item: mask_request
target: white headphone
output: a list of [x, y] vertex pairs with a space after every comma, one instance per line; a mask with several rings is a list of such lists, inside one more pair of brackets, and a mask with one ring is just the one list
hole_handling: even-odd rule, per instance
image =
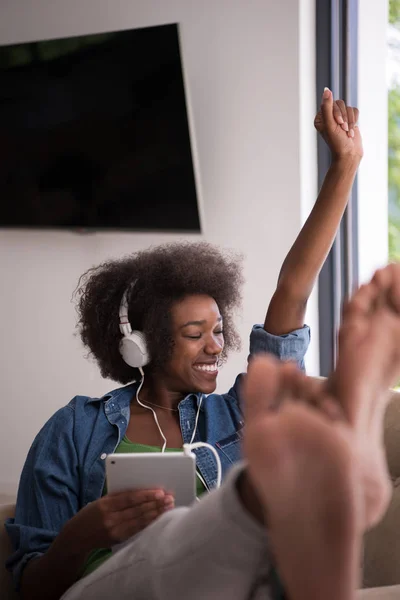
[[125, 291], [122, 298], [119, 311], [119, 327], [123, 337], [120, 342], [119, 349], [125, 363], [134, 368], [142, 368], [150, 362], [150, 358], [145, 337], [143, 333], [137, 330], [133, 331], [128, 318], [128, 297], [129, 296], [136, 283], [136, 279]]

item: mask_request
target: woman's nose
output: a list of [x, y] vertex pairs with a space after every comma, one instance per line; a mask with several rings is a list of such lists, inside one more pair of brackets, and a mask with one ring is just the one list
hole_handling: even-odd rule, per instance
[[221, 353], [223, 349], [223, 345], [217, 340], [213, 337], [211, 337], [207, 342], [205, 350], [207, 354], [214, 355], [218, 355]]

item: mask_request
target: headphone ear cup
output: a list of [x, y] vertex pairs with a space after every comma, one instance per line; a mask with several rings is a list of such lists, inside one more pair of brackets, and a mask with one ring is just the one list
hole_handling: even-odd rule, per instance
[[119, 348], [122, 357], [126, 364], [134, 368], [140, 368], [146, 366], [149, 362], [150, 359], [147, 347], [146, 339], [142, 332], [138, 331], [133, 331], [130, 335], [126, 336], [121, 339]]

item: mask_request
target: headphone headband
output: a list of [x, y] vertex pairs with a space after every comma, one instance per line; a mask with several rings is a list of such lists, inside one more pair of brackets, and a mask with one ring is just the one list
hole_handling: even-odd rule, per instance
[[122, 297], [119, 310], [119, 324], [120, 332], [125, 336], [132, 334], [132, 328], [128, 316], [129, 307], [128, 304], [128, 296], [130, 296], [132, 291], [136, 284], [137, 280], [136, 278], [126, 289]]
[[136, 368], [141, 368], [149, 363], [149, 358], [146, 341], [142, 332], [138, 331], [133, 331], [129, 320], [128, 313], [129, 309], [128, 300], [137, 282], [136, 278], [126, 289], [122, 297], [119, 310], [119, 325], [120, 331], [123, 337], [120, 342], [120, 352], [125, 362], [130, 366]]

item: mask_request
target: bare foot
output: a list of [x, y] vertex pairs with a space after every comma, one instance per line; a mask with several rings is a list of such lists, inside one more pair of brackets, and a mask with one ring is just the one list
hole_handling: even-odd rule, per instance
[[[245, 386], [246, 412], [246, 428], [244, 440], [244, 451], [249, 464], [249, 474], [265, 508], [269, 536], [281, 578], [290, 600], [350, 600], [358, 583], [360, 551], [364, 519], [364, 498], [359, 479], [358, 463], [353, 452], [353, 431], [339, 411], [334, 410], [335, 403], [328, 397], [321, 397], [321, 386], [318, 387], [320, 400], [331, 415], [313, 407], [316, 394], [315, 383], [291, 366], [282, 364], [269, 357], [258, 357], [251, 362]], [[277, 397], [280, 401], [277, 410]]]
[[372, 526], [382, 518], [390, 499], [392, 489], [388, 475], [385, 451], [383, 440], [383, 420], [389, 396], [389, 389], [400, 377], [400, 265], [390, 265], [376, 272], [370, 284], [361, 287], [347, 304], [343, 314], [343, 321], [339, 335], [339, 353], [336, 370], [329, 379], [328, 390], [336, 397], [356, 435], [355, 441], [363, 471], [363, 482], [366, 499], [366, 526]]
[[255, 359], [251, 364], [245, 386], [246, 410], [247, 414], [244, 450], [249, 463], [249, 473], [265, 510], [269, 534], [279, 570], [289, 596], [293, 600], [352, 598], [357, 585], [362, 534], [383, 516], [391, 496], [391, 484], [388, 476], [383, 441], [383, 420], [388, 398], [388, 389], [400, 376], [400, 265], [391, 265], [376, 273], [371, 283], [361, 288], [346, 306], [341, 329], [337, 369], [325, 385], [313, 382], [290, 365], [284, 365], [267, 357]]

